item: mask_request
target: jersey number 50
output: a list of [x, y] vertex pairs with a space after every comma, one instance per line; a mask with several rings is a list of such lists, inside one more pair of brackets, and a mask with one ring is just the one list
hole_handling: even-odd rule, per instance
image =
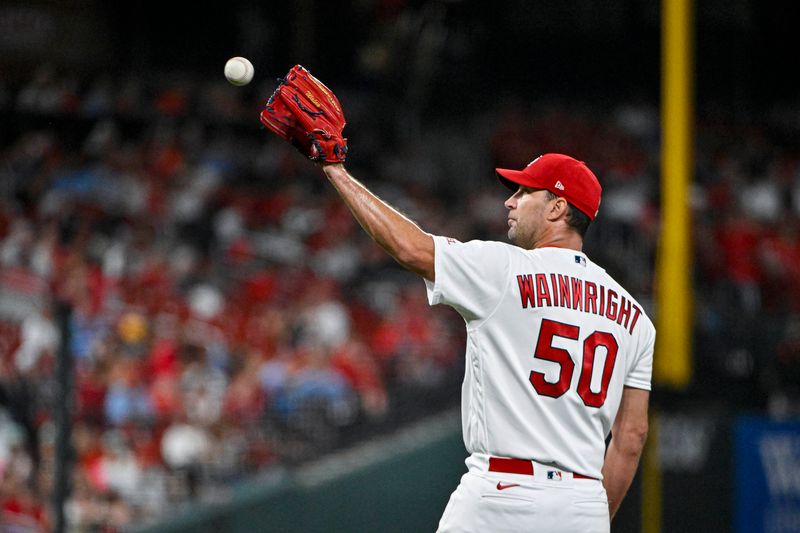
[[[583, 340], [583, 357], [577, 391], [586, 406], [598, 408], [604, 404], [618, 350], [618, 343], [611, 333], [596, 331]], [[560, 337], [577, 341], [579, 337], [579, 327], [550, 320], [543, 318], [534, 357], [557, 363], [560, 367], [559, 380], [552, 383], [545, 380], [545, 373], [532, 371], [529, 378], [535, 390], [541, 395], [557, 398], [561, 396], [570, 388], [575, 364], [567, 350], [552, 346], [553, 337]], [[607, 353], [603, 369], [600, 390], [594, 393], [590, 388], [593, 372], [597, 347], [604, 347]]]

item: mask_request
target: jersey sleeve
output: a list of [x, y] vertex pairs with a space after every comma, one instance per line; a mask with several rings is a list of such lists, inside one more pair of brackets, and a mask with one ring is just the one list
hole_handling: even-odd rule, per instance
[[624, 386], [647, 390], [651, 390], [652, 368], [656, 329], [651, 324], [647, 324], [650, 326], [643, 331], [642, 340], [639, 344], [639, 349], [629, 369], [624, 382]]
[[509, 246], [502, 243], [476, 240], [463, 243], [447, 237], [434, 236], [435, 250], [435, 282], [426, 280], [429, 305], [445, 304], [454, 308], [467, 321], [480, 320], [486, 318], [495, 310], [508, 287], [507, 278], [510, 267]]

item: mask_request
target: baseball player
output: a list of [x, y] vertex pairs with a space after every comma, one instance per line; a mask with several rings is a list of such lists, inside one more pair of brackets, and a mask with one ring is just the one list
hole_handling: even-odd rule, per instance
[[563, 154], [543, 154], [521, 170], [496, 169], [499, 180], [513, 192], [506, 202], [510, 244], [484, 241], [463, 242], [429, 234], [379, 198], [348, 173], [343, 164], [348, 148], [341, 134], [345, 122], [335, 95], [300, 66], [281, 83], [260, 118], [266, 126], [321, 164], [323, 172], [367, 233], [404, 267], [424, 278], [430, 303], [451, 305], [465, 320], [467, 332], [466, 368], [462, 391], [462, 425], [468, 470], [450, 499], [438, 525], [441, 532], [533, 531], [538, 532], [607, 532], [637, 469], [647, 432], [647, 416], [655, 330], [639, 302], [582, 252], [583, 238], [601, 203], [601, 185], [586, 164]]

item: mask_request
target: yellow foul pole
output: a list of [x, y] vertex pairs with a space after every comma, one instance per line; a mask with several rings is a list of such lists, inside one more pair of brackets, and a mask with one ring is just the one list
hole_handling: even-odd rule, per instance
[[656, 293], [657, 305], [657, 337], [654, 361], [654, 378], [656, 382], [678, 388], [684, 388], [690, 380], [692, 368], [691, 343], [693, 330], [692, 310], [690, 212], [689, 207], [689, 187], [693, 174], [692, 133], [693, 109], [693, 31], [692, 0], [662, 0], [662, 78], [661, 89], [662, 111], [661, 184], [661, 238], [658, 254]]
[[[658, 253], [656, 284], [657, 318], [657, 337], [654, 358], [654, 382], [675, 388], [684, 388], [691, 378], [692, 368], [691, 346], [693, 329], [691, 272], [692, 266], [689, 199], [689, 188], [693, 172], [692, 133], [693, 111], [693, 0], [662, 0], [661, 110], [662, 128], [661, 169], [661, 233]], [[651, 429], [644, 455], [642, 485], [642, 533], [660, 533], [662, 522], [662, 480], [658, 449], [658, 413], [652, 413], [650, 425]]]

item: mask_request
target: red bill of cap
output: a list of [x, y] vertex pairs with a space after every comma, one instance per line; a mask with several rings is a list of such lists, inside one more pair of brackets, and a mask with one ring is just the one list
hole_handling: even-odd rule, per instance
[[601, 199], [602, 189], [596, 176], [584, 163], [564, 154], [549, 153], [538, 157], [521, 170], [503, 169], [497, 168], [496, 172], [501, 183], [513, 191], [517, 190], [519, 185], [537, 189], [545, 189], [558, 196], [565, 198], [568, 202], [594, 220], [597, 215]]

